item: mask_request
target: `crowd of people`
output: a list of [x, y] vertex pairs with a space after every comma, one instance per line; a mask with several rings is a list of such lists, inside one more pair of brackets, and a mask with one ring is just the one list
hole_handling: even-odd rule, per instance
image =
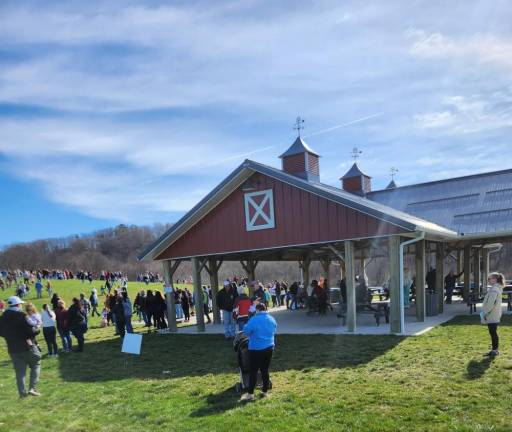
[[[100, 295], [96, 288], [73, 298], [69, 307], [59, 295], [53, 292], [52, 279], [61, 277], [59, 272], [2, 271], [0, 279], [2, 290], [15, 287], [15, 295], [9, 297], [6, 304], [0, 299], [0, 312], [6, 309], [0, 317], [0, 335], [6, 339], [8, 349], [16, 374], [16, 379], [20, 397], [41, 395], [36, 388], [39, 377], [41, 351], [36, 336], [42, 332], [50, 358], [59, 355], [58, 337], [61, 342], [61, 353], [83, 352], [90, 318], [99, 317], [101, 327], [113, 326], [116, 335], [124, 337], [126, 333], [134, 333], [132, 317], [136, 316], [139, 322], [150, 330], [162, 330], [168, 327], [168, 306], [162, 291], [155, 289], [139, 290], [132, 303], [128, 293], [128, 280], [119, 272], [103, 272], [98, 276], [102, 282]], [[268, 372], [274, 348], [274, 336], [277, 326], [276, 322], [268, 313], [268, 309], [283, 307], [293, 310], [307, 308], [324, 315], [329, 307], [329, 286], [326, 279], [314, 280], [306, 286], [297, 282], [290, 283], [275, 280], [266, 284], [237, 277], [223, 281], [223, 286], [216, 294], [215, 302], [221, 314], [225, 337], [231, 339], [241, 331], [248, 336], [251, 361], [251, 377], [248, 392], [242, 400], [253, 400], [256, 375], [261, 372], [263, 379], [262, 395], [266, 397], [269, 386]], [[481, 316], [481, 323], [487, 325], [491, 339], [492, 349], [487, 355], [493, 357], [499, 354], [498, 326], [501, 318], [501, 296], [505, 283], [504, 275], [493, 273], [488, 276], [490, 286], [483, 301]], [[200, 307], [209, 323], [213, 305], [214, 291], [208, 286], [203, 286], [199, 299], [187, 288], [176, 288], [173, 292], [176, 309], [176, 319], [188, 322], [194, 314], [194, 307]], [[51, 300], [39, 312], [34, 304], [23, 300], [31, 290], [32, 285], [38, 299], [42, 298], [44, 289]], [[451, 302], [452, 289], [458, 276], [451, 272], [444, 278], [447, 291], [447, 302]], [[360, 276], [356, 282], [356, 298], [368, 291], [366, 278]], [[92, 273], [79, 271], [72, 277], [84, 283], [92, 278]], [[159, 280], [159, 276], [148, 273], [140, 275], [139, 282]], [[341, 302], [346, 301], [346, 285], [342, 279], [340, 283]], [[432, 270], [427, 275], [427, 283], [430, 289], [435, 280]], [[30, 378], [28, 392], [25, 386], [26, 367], [30, 367]], [[414, 289], [415, 280], [406, 289]]]

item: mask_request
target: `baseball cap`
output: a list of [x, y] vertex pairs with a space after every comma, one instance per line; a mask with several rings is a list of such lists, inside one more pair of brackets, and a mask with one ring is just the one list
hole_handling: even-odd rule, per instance
[[229, 280], [225, 280], [224, 282], [224, 286], [227, 286], [231, 284]]
[[17, 296], [12, 296], [8, 298], [7, 302], [9, 306], [15, 306], [21, 304], [22, 304], [26, 303]]

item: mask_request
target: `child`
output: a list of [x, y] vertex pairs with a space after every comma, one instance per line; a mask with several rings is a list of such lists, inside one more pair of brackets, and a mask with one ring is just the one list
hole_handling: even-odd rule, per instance
[[39, 328], [42, 324], [42, 320], [41, 316], [38, 312], [36, 306], [31, 303], [27, 303], [25, 307], [25, 308], [27, 315], [26, 319], [29, 324], [34, 327], [38, 327]]
[[108, 326], [108, 309], [105, 307], [104, 307], [101, 314], [101, 324], [100, 324], [102, 328]]
[[[25, 310], [27, 314], [26, 319], [29, 325], [38, 329], [40, 329], [42, 325], [42, 318], [40, 314], [38, 312], [36, 306], [31, 303], [27, 303], [25, 307]], [[31, 339], [34, 345], [38, 346], [35, 336], [34, 335]]]

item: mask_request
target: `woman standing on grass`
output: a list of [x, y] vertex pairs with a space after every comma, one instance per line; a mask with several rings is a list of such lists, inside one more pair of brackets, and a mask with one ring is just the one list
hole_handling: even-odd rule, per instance
[[69, 329], [68, 322], [69, 314], [64, 301], [59, 299], [57, 307], [55, 310], [56, 320], [57, 326], [57, 330], [61, 338], [64, 352], [70, 352], [72, 346], [72, 342]]
[[160, 291], [155, 291], [154, 301], [155, 305], [155, 313], [154, 317], [155, 321], [155, 326], [159, 329], [165, 329], [167, 326], [165, 319], [166, 303]]
[[146, 295], [147, 327], [151, 328], [151, 326], [153, 322], [155, 327], [157, 326], [155, 314], [156, 310], [156, 302], [155, 297], [152, 290], [148, 290]]
[[56, 321], [56, 316], [54, 312], [50, 310], [47, 304], [43, 305], [42, 319], [43, 333], [48, 349], [48, 356], [50, 357], [58, 355], [58, 348], [56, 340], [56, 327], [55, 329]]
[[74, 297], [72, 301], [73, 303], [68, 310], [69, 328], [71, 332], [76, 338], [78, 343], [78, 347], [76, 352], [83, 352], [84, 346], [84, 335], [87, 331], [87, 327], [86, 314], [78, 298]]
[[502, 294], [505, 283], [505, 279], [503, 274], [494, 272], [489, 275], [488, 280], [492, 286], [489, 289], [486, 294], [483, 301], [481, 314], [481, 322], [488, 326], [488, 330], [491, 337], [492, 349], [484, 356], [493, 357], [499, 355], [499, 338], [497, 333], [497, 329], [502, 315]]
[[257, 382], [258, 370], [261, 374], [263, 383], [261, 397], [267, 397], [270, 384], [269, 369], [275, 345], [274, 341], [274, 337], [277, 327], [275, 319], [268, 314], [266, 305], [263, 303], [256, 304], [256, 315], [249, 319], [248, 323], [244, 327], [243, 331], [249, 338], [249, 345], [250, 373], [248, 393], [242, 395], [242, 401], [250, 401], [254, 400], [254, 390]]

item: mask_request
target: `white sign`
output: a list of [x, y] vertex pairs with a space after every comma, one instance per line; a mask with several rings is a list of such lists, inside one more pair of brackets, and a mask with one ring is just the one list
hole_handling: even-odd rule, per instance
[[274, 204], [273, 199], [273, 192], [271, 188], [267, 190], [248, 193], [244, 194], [246, 229], [248, 231], [252, 231], [275, 228]]
[[124, 353], [140, 355], [141, 350], [142, 334], [126, 333], [123, 340], [122, 351]]

